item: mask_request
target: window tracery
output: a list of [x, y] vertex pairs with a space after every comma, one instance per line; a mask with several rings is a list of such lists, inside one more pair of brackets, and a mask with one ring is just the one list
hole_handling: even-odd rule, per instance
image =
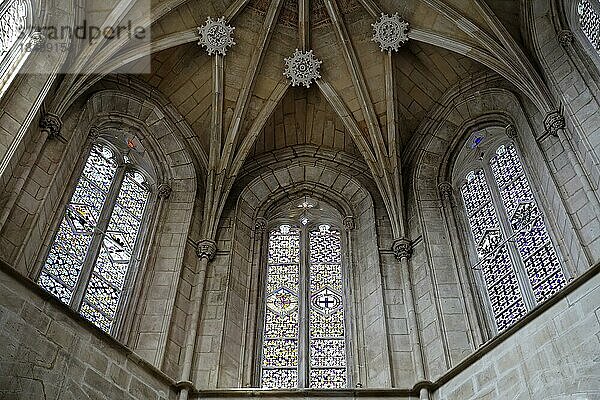
[[105, 331], [112, 332], [129, 272], [134, 261], [139, 239], [139, 234], [150, 193], [144, 175], [127, 163], [126, 155], [120, 155], [116, 149], [103, 142], [93, 144], [59, 226], [37, 281], [42, 287], [78, 311], [87, 319]]
[[566, 284], [566, 278], [557, 253], [551, 240], [541, 211], [534, 196], [518, 153], [513, 143], [498, 145], [491, 157], [484, 158], [482, 153], [483, 166], [469, 172], [460, 188], [471, 237], [474, 243], [479, 261], [473, 268], [481, 270], [484, 284], [495, 323], [498, 331], [505, 330], [525, 315], [529, 310], [552, 296]]
[[25, 0], [13, 0], [3, 7], [0, 5], [0, 64], [2, 64], [6, 57], [18, 40], [21, 35], [25, 32], [27, 26], [28, 10], [27, 4]]
[[598, 51], [600, 51], [600, 4], [592, 4], [593, 0], [579, 0], [577, 7], [577, 10], [579, 18], [579, 25], [582, 31], [593, 47]]
[[324, 223], [316, 227], [308, 227], [303, 223], [297, 227], [285, 224], [269, 233], [265, 294], [265, 310], [262, 341], [261, 386], [265, 388], [294, 388], [307, 386], [313, 388], [347, 388], [347, 347], [346, 340], [344, 288], [341, 254], [341, 232]]

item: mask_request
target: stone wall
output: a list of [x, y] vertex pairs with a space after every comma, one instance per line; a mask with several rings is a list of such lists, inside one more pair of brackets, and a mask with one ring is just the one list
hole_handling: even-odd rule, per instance
[[165, 400], [175, 398], [171, 380], [113, 339], [100, 331], [32, 282], [20, 277], [3, 262], [0, 266], [0, 350], [0, 399], [86, 400], [90, 399]]
[[541, 314], [476, 361], [468, 358], [469, 366], [441, 387], [436, 393], [435, 400], [456, 399], [464, 400], [473, 399], [600, 399], [600, 275], [596, 275]]

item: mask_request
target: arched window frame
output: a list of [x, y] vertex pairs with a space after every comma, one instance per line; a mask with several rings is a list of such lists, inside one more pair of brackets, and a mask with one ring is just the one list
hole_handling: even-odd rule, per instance
[[[565, 22], [573, 34], [576, 44], [577, 55], [585, 65], [589, 68], [592, 75], [598, 84], [600, 84], [600, 48], [595, 48], [588, 37], [581, 28], [580, 17], [578, 10], [581, 0], [562, 0], [562, 7], [564, 11]], [[595, 11], [600, 17], [600, 0], [586, 0]]]
[[[463, 243], [468, 257], [468, 266], [474, 276], [475, 282], [485, 309], [484, 316], [493, 335], [500, 333], [495, 318], [483, 273], [479, 268], [475, 268], [480, 262], [472, 234], [461, 189], [467, 181], [466, 176], [471, 171], [483, 170], [486, 181], [504, 240], [512, 235], [512, 230], [504, 208], [500, 191], [494, 177], [491, 165], [491, 160], [501, 146], [514, 145], [525, 175], [531, 189], [532, 194], [546, 227], [547, 233], [560, 261], [563, 273], [567, 282], [572, 279], [572, 273], [568, 261], [563, 255], [563, 249], [562, 244], [554, 232], [554, 228], [545, 211], [537, 187], [538, 186], [516, 141], [504, 135], [489, 137], [484, 136], [484, 145], [482, 150], [478, 149], [472, 150], [478, 152], [477, 158], [468, 161], [458, 160], [453, 173], [452, 185], [455, 192], [458, 206], [455, 210], [457, 214]], [[508, 252], [526, 309], [524, 316], [541, 304], [536, 301], [523, 261], [514, 242], [508, 241]], [[473, 133], [469, 140], [469, 144], [477, 134]], [[510, 328], [511, 324], [506, 329]]]
[[254, 386], [261, 387], [263, 354], [264, 328], [267, 295], [266, 290], [268, 255], [270, 233], [279, 229], [281, 225], [289, 225], [300, 230], [300, 253], [299, 298], [301, 298], [299, 305], [299, 343], [298, 388], [310, 388], [310, 343], [307, 320], [303, 325], [303, 318], [309, 318], [310, 291], [308, 287], [309, 281], [310, 265], [308, 239], [311, 231], [318, 230], [320, 225], [329, 225], [331, 230], [335, 230], [340, 233], [341, 247], [341, 264], [343, 293], [342, 297], [344, 314], [346, 373], [346, 388], [352, 387], [355, 374], [355, 358], [352, 351], [355, 342], [356, 330], [352, 322], [353, 318], [352, 283], [349, 270], [349, 258], [347, 252], [349, 248], [349, 236], [343, 226], [337, 218], [321, 216], [304, 225], [296, 219], [286, 218], [275, 218], [270, 220], [260, 239], [261, 243], [260, 249], [262, 262], [259, 283], [259, 304], [257, 316], [257, 330], [255, 352]]
[[34, 12], [31, 0], [12, 0], [0, 5], [0, 16], [3, 16], [8, 9], [17, 2], [22, 2], [26, 10], [25, 22], [25, 26], [18, 38], [12, 45], [10, 49], [0, 60], [0, 98], [3, 96], [36, 44], [37, 39], [33, 37], [34, 17]]
[[[125, 174], [134, 171], [141, 174], [146, 179], [148, 194], [136, 240], [111, 328], [107, 333], [119, 340], [126, 341], [133, 318], [133, 314], [124, 312], [133, 306], [134, 300], [140, 292], [139, 284], [143, 275], [146, 255], [151, 239], [148, 234], [152, 219], [156, 217], [158, 200], [157, 179], [154, 171], [149, 171], [131, 158], [126, 162], [122, 149], [113, 142], [114, 136], [109, 133], [95, 136], [90, 135], [71, 176], [68, 185], [69, 189], [64, 192], [59, 210], [54, 217], [47, 246], [41, 257], [41, 261], [34, 275], [36, 283], [42, 272], [67, 208], [70, 203], [93, 146], [98, 144], [109, 148], [113, 152], [117, 168], [96, 226], [101, 225], [108, 226], [112, 212], [115, 206]], [[86, 261], [81, 271], [68, 306], [78, 313], [83, 301], [102, 243], [103, 234], [98, 232], [99, 228], [95, 228], [91, 243], [86, 254]]]

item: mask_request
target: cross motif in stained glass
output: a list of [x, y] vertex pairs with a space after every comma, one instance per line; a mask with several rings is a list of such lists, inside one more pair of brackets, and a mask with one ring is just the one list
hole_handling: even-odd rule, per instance
[[298, 303], [298, 299], [296, 295], [291, 291], [284, 287], [278, 289], [267, 297], [267, 307], [272, 311], [282, 316], [286, 315], [293, 311], [297, 309]]
[[[279, 230], [270, 232], [266, 283], [265, 314], [262, 350], [261, 388], [293, 388], [302, 383], [314, 388], [341, 388], [347, 386], [346, 346], [343, 299], [343, 285], [341, 265], [341, 234], [327, 225], [321, 225], [318, 230], [309, 231], [293, 228], [289, 225], [282, 225]], [[310, 262], [306, 266], [300, 256], [300, 243], [306, 243]], [[298, 368], [306, 368], [310, 371], [307, 382], [299, 383]], [[309, 322], [306, 337], [299, 337], [300, 321], [307, 318]], [[308, 277], [308, 285], [299, 285], [300, 275]], [[300, 288], [304, 288], [308, 293], [299, 293]], [[308, 350], [308, 359], [304, 356]]]
[[[110, 331], [114, 322], [130, 265], [138, 239], [138, 235], [149, 194], [142, 175], [135, 171], [129, 171], [123, 174], [120, 180], [115, 179], [117, 168], [114, 151], [107, 146], [100, 144], [93, 145], [55, 238], [38, 281], [42, 287], [54, 294], [65, 303], [70, 303], [73, 292], [78, 288], [83, 291], [83, 299], [80, 304], [73, 304], [83, 316], [105, 331]], [[79, 282], [79, 276], [85, 267], [90, 278], [88, 282]], [[107, 200], [111, 191], [118, 191], [115, 202], [110, 204]], [[100, 222], [101, 213], [111, 216], [108, 221]], [[98, 247], [92, 245], [92, 239], [99, 236], [99, 240], [94, 241]]]
[[329, 314], [337, 309], [342, 305], [342, 301], [341, 296], [327, 288], [323, 288], [312, 295], [312, 304], [315, 309], [320, 312], [325, 314]]

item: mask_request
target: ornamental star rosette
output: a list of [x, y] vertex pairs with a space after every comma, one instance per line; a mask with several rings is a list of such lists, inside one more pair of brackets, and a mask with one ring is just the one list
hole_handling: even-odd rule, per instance
[[408, 41], [408, 34], [409, 24], [401, 19], [400, 18], [397, 12], [392, 16], [382, 13], [380, 19], [373, 24], [372, 25], [374, 31], [372, 41], [376, 42], [380, 45], [381, 51], [390, 51], [392, 50], [397, 51], [404, 43]]
[[209, 16], [203, 26], [197, 28], [200, 35], [200, 38], [198, 44], [205, 46], [208, 53], [210, 55], [219, 53], [224, 56], [226, 54], [227, 48], [235, 44], [232, 35], [235, 28], [229, 25], [225, 22], [225, 16], [214, 20]]
[[321, 77], [319, 70], [322, 61], [314, 57], [312, 50], [305, 52], [296, 49], [294, 53], [291, 57], [285, 58], [285, 62], [287, 67], [283, 73], [283, 75], [292, 80], [292, 86], [298, 86], [303, 85], [307, 88], [309, 88], [312, 81]]

